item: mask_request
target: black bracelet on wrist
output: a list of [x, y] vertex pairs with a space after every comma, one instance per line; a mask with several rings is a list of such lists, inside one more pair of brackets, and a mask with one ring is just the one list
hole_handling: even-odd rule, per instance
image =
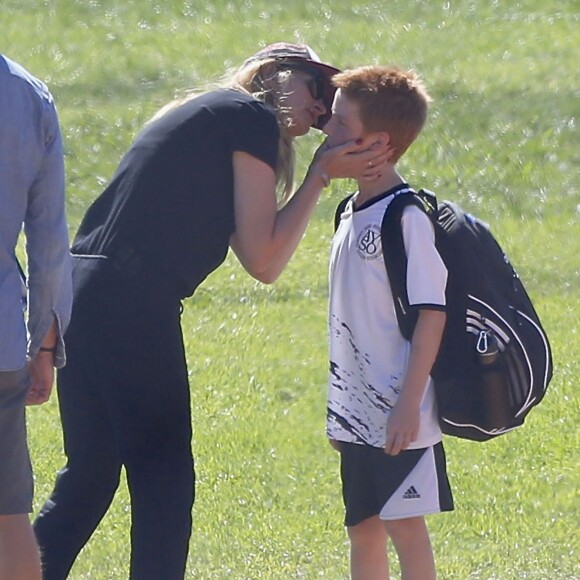
[[42, 347], [42, 345], [39, 349], [40, 352], [48, 352], [55, 353], [57, 349], [57, 347]]

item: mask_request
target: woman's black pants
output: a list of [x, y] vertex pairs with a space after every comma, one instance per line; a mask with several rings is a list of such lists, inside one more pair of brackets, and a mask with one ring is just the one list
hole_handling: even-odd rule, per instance
[[[101, 273], [102, 268], [91, 260], [76, 260], [74, 275], [75, 297], [71, 324], [66, 334], [67, 364], [58, 374], [58, 394], [67, 463], [58, 475], [52, 494], [43, 507], [34, 525], [42, 556], [45, 580], [60, 580], [66, 578], [75, 559], [107, 511], [119, 484], [121, 468], [125, 467], [131, 502], [131, 549], [130, 578], [134, 580], [180, 580], [184, 577], [190, 536], [195, 479], [192, 453], [189, 386], [180, 323], [181, 306], [178, 300], [167, 300], [149, 289], [137, 287], [134, 283]], [[113, 555], [117, 547], [112, 545], [108, 547]]]

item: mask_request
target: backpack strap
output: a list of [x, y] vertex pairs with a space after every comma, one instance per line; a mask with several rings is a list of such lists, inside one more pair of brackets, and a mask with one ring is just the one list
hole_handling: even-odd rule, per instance
[[404, 243], [401, 220], [404, 209], [413, 204], [424, 212], [436, 223], [437, 217], [437, 203], [435, 195], [430, 191], [422, 189], [418, 192], [403, 193], [396, 196], [387, 207], [381, 225], [381, 241], [385, 265], [392, 293], [398, 323], [401, 333], [406, 340], [411, 341], [418, 317], [418, 311], [409, 305], [407, 286], [407, 258]]
[[354, 194], [351, 194], [345, 198], [338, 204], [335, 215], [334, 224], [334, 231], [338, 230], [339, 223], [340, 225], [341, 216], [344, 212], [349, 201], [350, 201]]

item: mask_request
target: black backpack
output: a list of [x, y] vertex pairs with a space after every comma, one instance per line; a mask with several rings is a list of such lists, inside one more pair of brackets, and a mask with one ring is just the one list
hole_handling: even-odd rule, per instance
[[[383, 255], [393, 296], [398, 323], [402, 334], [407, 340], [411, 340], [418, 314], [417, 310], [409, 306], [406, 285], [407, 262], [402, 233], [401, 218], [404, 208], [413, 203], [429, 216], [434, 224], [436, 246], [449, 272], [446, 293], [447, 319], [439, 353], [431, 373], [434, 382], [441, 428], [444, 433], [466, 439], [484, 441], [505, 433], [522, 424], [530, 409], [541, 401], [552, 375], [552, 361], [550, 345], [530, 299], [520, 279], [486, 224], [462, 210], [459, 206], [447, 201], [438, 204], [434, 194], [426, 190], [396, 195], [385, 212], [381, 228]], [[337, 209], [336, 226], [348, 198]]]

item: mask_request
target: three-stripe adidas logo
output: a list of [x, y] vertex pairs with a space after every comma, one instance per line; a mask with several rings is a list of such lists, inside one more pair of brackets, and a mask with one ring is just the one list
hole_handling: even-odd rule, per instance
[[407, 490], [403, 495], [403, 499], [405, 500], [414, 499], [419, 499], [422, 497], [421, 496], [418, 492], [414, 486], [410, 486]]

